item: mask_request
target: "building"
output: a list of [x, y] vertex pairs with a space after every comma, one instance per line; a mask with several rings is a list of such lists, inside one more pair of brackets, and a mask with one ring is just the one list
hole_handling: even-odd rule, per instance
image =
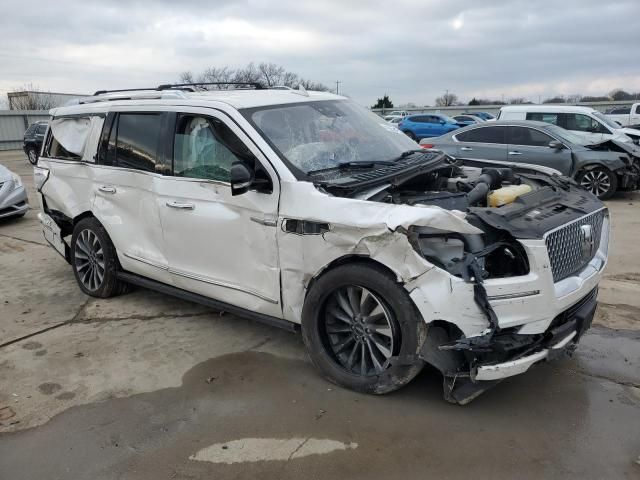
[[10, 110], [46, 110], [64, 105], [70, 100], [87, 96], [86, 94], [59, 93], [38, 91], [20, 91], [18, 92], [11, 92], [7, 93]]

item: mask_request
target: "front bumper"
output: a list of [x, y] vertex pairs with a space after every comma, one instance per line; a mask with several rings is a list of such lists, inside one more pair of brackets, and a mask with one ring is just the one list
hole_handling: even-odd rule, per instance
[[22, 186], [14, 188], [13, 178], [8, 180], [4, 181], [0, 187], [0, 218], [10, 217], [23, 214], [29, 209], [27, 194], [26, 189]]

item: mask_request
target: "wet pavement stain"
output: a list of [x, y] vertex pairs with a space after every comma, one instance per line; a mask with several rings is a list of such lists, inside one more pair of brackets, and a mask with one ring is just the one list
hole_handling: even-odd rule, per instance
[[[107, 479], [214, 478], [304, 478], [468, 478], [471, 471], [476, 478], [625, 478], [637, 474], [640, 421], [638, 406], [618, 401], [616, 397], [626, 387], [545, 365], [491, 390], [466, 407], [448, 405], [442, 398], [441, 379], [431, 370], [426, 370], [408, 387], [396, 393], [378, 397], [354, 393], [325, 382], [307, 362], [283, 359], [266, 353], [246, 352], [218, 357], [195, 366], [183, 376], [182, 386], [70, 408], [41, 427], [0, 436], [0, 463], [3, 471], [11, 480], [41, 478]], [[344, 447], [306, 456], [225, 464], [190, 459], [214, 445], [235, 447], [240, 439], [275, 439], [296, 441], [309, 438], [328, 441]]]
[[39, 392], [45, 395], [51, 395], [61, 390], [62, 386], [56, 383], [53, 383], [47, 382], [38, 386], [38, 388]]

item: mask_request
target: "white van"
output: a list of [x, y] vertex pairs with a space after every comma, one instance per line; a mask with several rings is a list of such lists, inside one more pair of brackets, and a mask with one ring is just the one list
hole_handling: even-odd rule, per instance
[[506, 106], [501, 108], [498, 118], [500, 120], [528, 120], [541, 121], [557, 125], [568, 130], [574, 131], [584, 134], [596, 143], [614, 138], [619, 141], [627, 141], [632, 140], [635, 144], [640, 142], [640, 130], [622, 127], [602, 113], [592, 108], [583, 106], [543, 105], [518, 105], [516, 106]]

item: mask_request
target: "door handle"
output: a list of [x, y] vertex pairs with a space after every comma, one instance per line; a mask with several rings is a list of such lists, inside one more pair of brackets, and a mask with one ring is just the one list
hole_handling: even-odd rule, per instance
[[116, 189], [115, 187], [102, 185], [98, 187], [98, 190], [102, 192], [110, 194], [114, 194], [116, 193]]
[[268, 219], [264, 219], [252, 216], [250, 219], [252, 221], [262, 225], [273, 227], [277, 226], [277, 222], [276, 220]]
[[471, 151], [474, 149], [470, 147], [461, 147], [461, 149], [459, 150], [464, 151]]
[[517, 155], [522, 155], [522, 153], [518, 151], [510, 151], [509, 150], [508, 155], [519, 156]]
[[183, 203], [172, 201], [174, 202], [166, 202], [166, 206], [170, 207], [171, 208], [187, 210], [193, 210], [195, 209], [195, 205], [191, 203]]

